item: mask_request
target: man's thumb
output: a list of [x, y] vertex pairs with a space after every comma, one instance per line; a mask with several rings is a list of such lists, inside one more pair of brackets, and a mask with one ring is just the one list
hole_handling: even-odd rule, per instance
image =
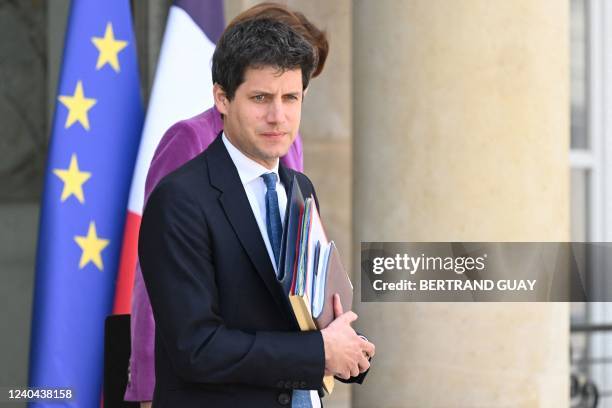
[[339, 294], [335, 293], [333, 296], [333, 304], [334, 314], [334, 318], [338, 318], [339, 316], [343, 314], [343, 309], [340, 298]]

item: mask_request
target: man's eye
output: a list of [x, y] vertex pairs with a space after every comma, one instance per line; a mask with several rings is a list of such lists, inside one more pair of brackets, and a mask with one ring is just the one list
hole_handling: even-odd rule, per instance
[[252, 97], [253, 100], [257, 102], [263, 102], [265, 99], [265, 95], [256, 95]]

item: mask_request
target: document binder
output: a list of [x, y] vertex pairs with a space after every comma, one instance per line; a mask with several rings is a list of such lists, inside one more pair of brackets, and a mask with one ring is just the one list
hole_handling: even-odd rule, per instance
[[340, 255], [333, 241], [330, 244], [328, 262], [323, 279], [325, 279], [322, 310], [318, 314], [313, 306], [313, 314], [315, 323], [318, 329], [326, 328], [334, 319], [333, 302], [333, 295], [338, 292], [344, 312], [352, 309], [353, 289], [350, 279], [341, 262]]
[[[334, 319], [333, 302], [333, 293], [339, 293], [344, 312], [352, 309], [353, 288], [348, 275], [342, 265], [339, 253], [333, 241], [328, 241], [313, 197], [304, 198], [295, 177], [291, 183], [281, 245], [281, 252], [279, 266], [279, 280], [288, 298], [301, 331], [325, 329]], [[324, 376], [323, 387], [328, 394], [332, 393], [334, 386], [334, 376]]]

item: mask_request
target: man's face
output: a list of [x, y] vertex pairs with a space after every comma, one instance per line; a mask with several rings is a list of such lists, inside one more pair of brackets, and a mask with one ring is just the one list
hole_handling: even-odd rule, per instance
[[233, 98], [230, 102], [219, 85], [215, 85], [214, 92], [216, 108], [224, 115], [224, 132], [229, 139], [240, 151], [253, 160], [268, 168], [274, 167], [278, 158], [285, 155], [296, 137], [300, 122], [302, 101], [303, 94], [301, 69], [283, 71], [282, 75], [276, 67], [266, 67], [258, 69], [247, 68], [244, 75], [244, 82], [237, 88]]

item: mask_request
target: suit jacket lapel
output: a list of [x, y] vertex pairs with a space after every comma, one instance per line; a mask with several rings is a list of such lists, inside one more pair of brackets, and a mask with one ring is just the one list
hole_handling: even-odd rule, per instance
[[223, 143], [222, 139], [219, 135], [208, 149], [207, 161], [211, 185], [221, 191], [219, 201], [228, 219], [238, 238], [261, 278], [277, 303], [283, 311], [288, 312], [287, 307], [289, 303], [277, 278], [254, 215], [236, 168]]
[[279, 165], [279, 170], [278, 168], [279, 176], [280, 180], [284, 187], [288, 195], [290, 191], [291, 182], [291, 178], [292, 176], [287, 168], [285, 168], [280, 162]]

